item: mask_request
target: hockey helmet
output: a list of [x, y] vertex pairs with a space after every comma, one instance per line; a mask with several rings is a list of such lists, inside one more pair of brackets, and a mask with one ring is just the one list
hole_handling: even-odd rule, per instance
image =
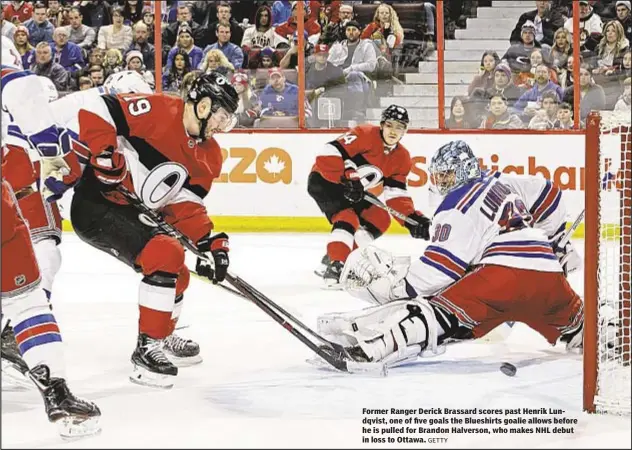
[[467, 143], [461, 140], [456, 140], [448, 143], [439, 148], [432, 158], [429, 170], [430, 170], [431, 178], [433, 184], [441, 195], [446, 195], [450, 192], [464, 185], [470, 181], [481, 177], [481, 170], [478, 160]]
[[142, 76], [138, 72], [129, 70], [115, 73], [109, 76], [104, 83], [104, 86], [109, 94], [115, 94], [132, 93], [151, 94], [153, 93], [152, 88]]
[[[237, 92], [225, 76], [217, 72], [213, 71], [199, 76], [193, 82], [187, 94], [186, 100], [193, 103], [195, 115], [201, 125], [199, 138], [205, 139], [208, 125], [211, 120], [215, 123], [214, 131], [228, 132], [237, 124], [237, 118], [235, 114], [237, 109], [239, 100]], [[207, 118], [203, 119], [198, 116], [197, 105], [205, 97], [210, 98], [212, 103], [211, 108], [211, 113]]]
[[397, 121], [402, 123], [408, 127], [409, 123], [409, 117], [406, 108], [396, 105], [390, 105], [382, 112], [381, 119], [381, 123], [388, 120], [392, 120]]

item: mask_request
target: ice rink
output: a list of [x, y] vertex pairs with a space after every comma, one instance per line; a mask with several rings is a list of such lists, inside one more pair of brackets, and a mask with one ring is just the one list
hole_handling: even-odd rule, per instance
[[[180, 334], [199, 341], [204, 361], [201, 365], [181, 369], [173, 390], [161, 390], [135, 385], [128, 381], [137, 329], [137, 288], [141, 277], [113, 258], [84, 245], [74, 234], [66, 234], [62, 245], [63, 265], [54, 287], [53, 302], [65, 343], [69, 382], [74, 393], [97, 402], [103, 414], [101, 435], [70, 443], [62, 441], [47, 420], [38, 391], [2, 392], [2, 448], [230, 448], [373, 448], [380, 444], [362, 444], [363, 408], [555, 408], [565, 410], [564, 417], [579, 419], [573, 434], [472, 435], [468, 434], [434, 435], [448, 439], [447, 443], [386, 444], [382, 447], [422, 448], [484, 447], [543, 448], [630, 448], [630, 419], [582, 414], [582, 358], [565, 354], [563, 346], [552, 347], [532, 331], [519, 323], [506, 341], [494, 344], [470, 343], [451, 346], [445, 355], [392, 370], [386, 378], [328, 372], [305, 363], [312, 353], [254, 305], [194, 277], [186, 294]], [[323, 255], [327, 237], [323, 234], [231, 234], [231, 270], [313, 327], [318, 314], [368, 306], [344, 293], [322, 290], [313, 270]], [[426, 244], [402, 235], [385, 235], [379, 245], [404, 254], [419, 255]], [[498, 371], [503, 360], [518, 366], [517, 376], [510, 378]], [[581, 292], [581, 278], [572, 278], [574, 287]]]

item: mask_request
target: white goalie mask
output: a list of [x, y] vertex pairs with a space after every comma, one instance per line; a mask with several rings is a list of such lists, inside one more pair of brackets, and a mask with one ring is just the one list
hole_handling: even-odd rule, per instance
[[109, 76], [103, 85], [107, 92], [111, 94], [137, 93], [146, 94], [152, 94], [153, 90], [144, 78], [137, 71], [122, 71]]

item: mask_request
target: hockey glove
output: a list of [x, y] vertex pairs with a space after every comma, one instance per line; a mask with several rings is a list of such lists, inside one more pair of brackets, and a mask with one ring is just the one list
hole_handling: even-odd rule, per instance
[[343, 194], [346, 199], [353, 204], [358, 203], [363, 200], [364, 194], [364, 187], [362, 183], [359, 175], [357, 171], [349, 169], [347, 169], [341, 179], [341, 183], [343, 184]]
[[117, 152], [113, 147], [109, 147], [97, 155], [90, 158], [90, 164], [94, 171], [94, 175], [101, 184], [105, 186], [107, 190], [113, 190], [124, 180], [127, 174], [127, 169], [124, 154]]
[[228, 235], [222, 232], [213, 236], [208, 236], [201, 239], [198, 243], [198, 250], [205, 253], [210, 252], [214, 263], [212, 268], [207, 260], [198, 257], [196, 265], [196, 271], [198, 275], [206, 277], [215, 284], [221, 282], [225, 279], [229, 265], [228, 248]]
[[431, 224], [431, 220], [416, 210], [415, 212], [409, 215], [408, 218], [415, 220], [419, 225], [412, 225], [407, 222], [404, 222], [404, 226], [408, 229], [410, 233], [413, 238], [417, 239], [430, 240], [430, 234], [429, 232]]

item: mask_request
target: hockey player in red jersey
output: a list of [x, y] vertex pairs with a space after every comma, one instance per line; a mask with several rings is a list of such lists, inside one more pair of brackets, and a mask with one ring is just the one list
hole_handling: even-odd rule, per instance
[[[9, 183], [2, 179], [1, 251], [2, 265], [1, 277], [2, 287], [1, 293], [3, 318], [12, 324], [20, 355], [26, 363], [26, 367], [20, 365], [21, 369], [34, 383], [41, 393], [49, 420], [57, 424], [62, 437], [73, 438], [94, 434], [100, 431], [99, 423], [100, 413], [99, 408], [94, 404], [76, 397], [70, 392], [65, 377], [65, 365], [60, 331], [53, 312], [50, 308], [45, 293], [40, 287], [41, 277], [31, 241], [29, 229], [19, 209], [17, 200]], [[11, 152], [25, 152], [22, 148], [2, 146], [3, 159], [2, 168], [3, 173], [11, 173], [16, 179], [31, 177], [32, 167], [29, 160], [7, 157]]]
[[150, 207], [160, 212], [166, 221], [173, 225], [197, 244], [200, 251], [209, 253], [215, 263], [212, 269], [198, 259], [197, 272], [217, 282], [224, 280], [228, 265], [228, 236], [224, 233], [212, 235], [213, 226], [203, 202], [211, 186], [212, 180], [220, 174], [222, 159], [220, 147], [212, 137], [215, 132], [230, 130], [236, 122], [237, 94], [225, 77], [216, 73], [202, 75], [195, 80], [185, 100], [170, 95], [105, 95], [97, 98], [79, 112], [79, 140], [87, 146], [79, 160], [87, 165], [75, 191], [71, 207], [71, 219], [77, 235], [87, 243], [114, 256], [143, 275], [139, 290], [139, 333], [136, 348], [131, 357], [135, 369], [130, 379], [137, 383], [166, 388], [171, 387], [179, 369], [164, 354], [169, 351], [186, 363], [193, 358], [199, 361], [199, 347], [191, 341], [176, 341], [171, 338], [182, 304], [184, 292], [189, 282], [189, 272], [184, 262], [184, 249], [176, 239], [163, 233], [126, 201], [126, 197], [116, 188], [121, 185], [141, 196]]
[[339, 287], [339, 278], [347, 257], [354, 248], [362, 246], [384, 234], [390, 225], [391, 217], [385, 210], [366, 201], [364, 195], [374, 195], [367, 191], [383, 188], [387, 205], [419, 223], [416, 227], [396, 218], [398, 222], [406, 227], [414, 238], [429, 239], [430, 220], [415, 208], [406, 188], [406, 180], [411, 168], [411, 160], [409, 152], [400, 142], [406, 132], [409, 122], [408, 113], [404, 107], [392, 105], [383, 111], [380, 125], [360, 125], [334, 140], [326, 144], [317, 158], [308, 179], [308, 192], [332, 225], [332, 231], [326, 254], [322, 261], [321, 273], [327, 286], [334, 288]]

